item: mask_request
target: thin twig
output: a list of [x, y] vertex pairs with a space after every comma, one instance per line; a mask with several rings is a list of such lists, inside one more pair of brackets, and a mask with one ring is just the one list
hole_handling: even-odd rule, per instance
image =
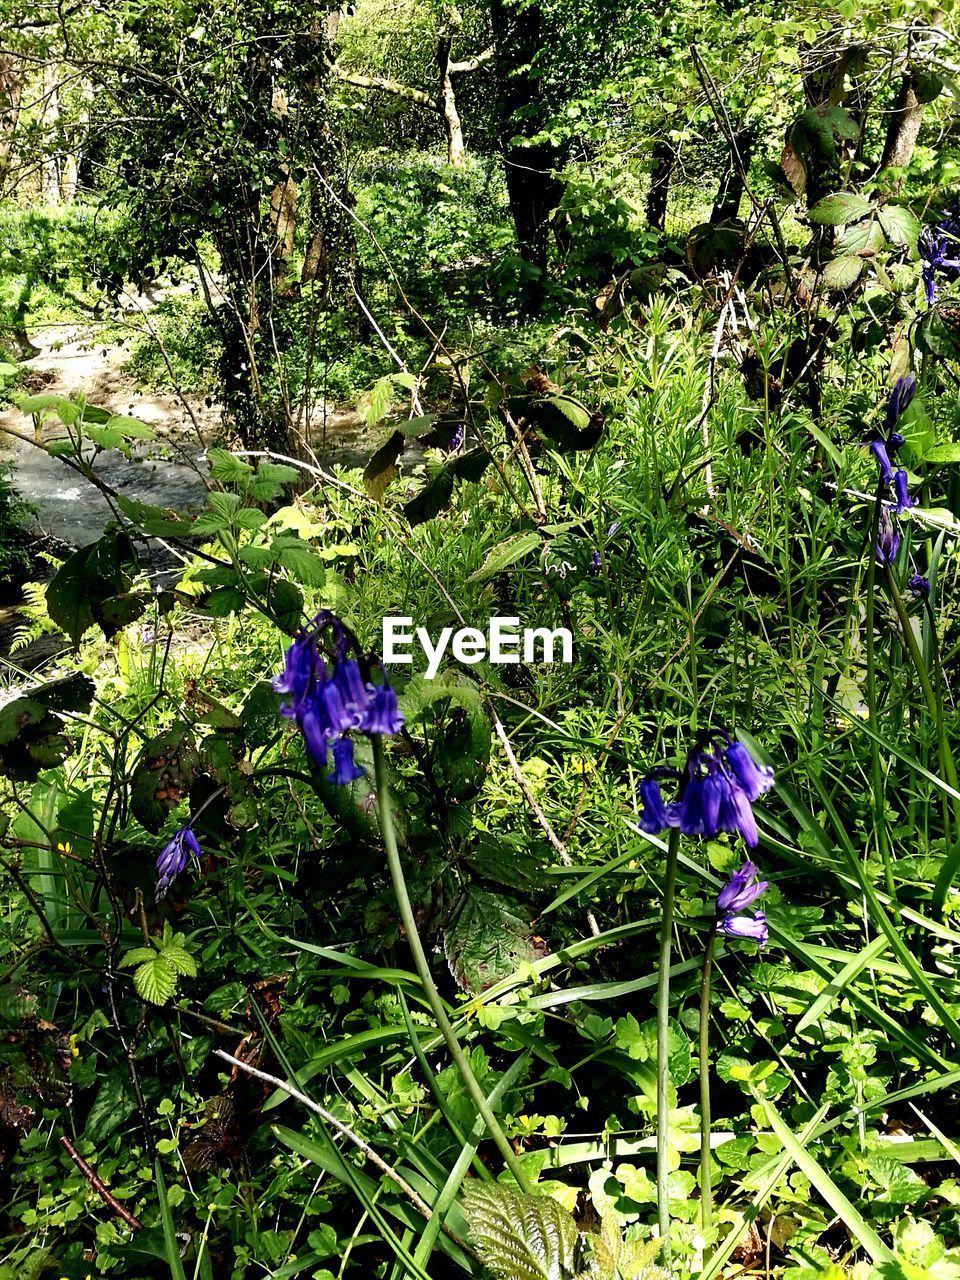
[[60, 1140], [63, 1146], [80, 1171], [93, 1188], [114, 1213], [135, 1231], [142, 1229], [142, 1223], [113, 1196], [93, 1169], [78, 1153], [68, 1137], [62, 1136]]
[[[218, 1048], [214, 1054], [234, 1067], [288, 1094], [317, 1115], [359, 1149], [369, 1161], [396, 1184], [424, 1217], [429, 1220], [434, 1212], [414, 1188], [363, 1139], [333, 1114], [294, 1087], [291, 1083], [255, 1067]], [[445, 1235], [471, 1256], [478, 1257], [473, 1249], [444, 1223], [441, 1228]]]

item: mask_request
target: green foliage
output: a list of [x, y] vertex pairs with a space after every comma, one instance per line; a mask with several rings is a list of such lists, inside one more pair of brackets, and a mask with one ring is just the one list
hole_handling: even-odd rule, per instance
[[120, 961], [120, 968], [134, 968], [133, 979], [136, 993], [151, 1004], [164, 1005], [174, 996], [180, 976], [197, 977], [196, 962], [185, 946], [185, 934], [175, 933], [166, 921], [162, 937], [155, 946], [144, 946], [135, 948], [125, 954]]

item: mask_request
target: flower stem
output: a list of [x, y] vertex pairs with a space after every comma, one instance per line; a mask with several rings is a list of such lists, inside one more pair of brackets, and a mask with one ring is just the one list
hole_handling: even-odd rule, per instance
[[712, 1225], [711, 1127], [709, 1029], [712, 963], [717, 930], [712, 926], [706, 945], [701, 982], [699, 1037], [700, 1105], [700, 1180], [701, 1202], [701, 1233], [706, 1236]]
[[381, 736], [372, 735], [375, 782], [382, 837], [402, 921], [410, 949], [429, 1004], [441, 1034], [466, 1088], [490, 1135], [523, 1193], [533, 1195], [533, 1187], [492, 1110], [450, 1022], [433, 979], [417, 926], [400, 859], [392, 817], [392, 805]]
[[[875, 625], [876, 577], [876, 560], [872, 554], [868, 557], [867, 570], [865, 624], [866, 654], [866, 694], [869, 722], [875, 735], [879, 735], [879, 722], [876, 684]], [[891, 899], [895, 899], [895, 885], [892, 860], [886, 825], [882, 763], [880, 757], [880, 747], [876, 737], [871, 737], [871, 772], [875, 830], [883, 866], [886, 890]], [[875, 514], [871, 536], [871, 547], [876, 544], [878, 515]]]
[[662, 1261], [668, 1268], [670, 1261], [670, 1223], [668, 1191], [669, 1088], [670, 1084], [669, 1061], [669, 1013], [670, 967], [675, 890], [680, 834], [678, 827], [670, 830], [667, 851], [660, 942], [657, 1007], [657, 1197], [659, 1232], [662, 1245]]
[[[934, 688], [905, 604], [899, 590], [891, 567], [887, 565], [887, 585], [899, 619], [906, 647], [918, 678], [928, 710], [935, 724], [940, 765], [949, 786], [955, 794], [960, 787], [955, 763], [945, 729], [940, 690]], [[960, 802], [954, 794], [952, 801], [954, 820], [954, 840], [935, 883], [932, 896], [932, 906], [936, 915], [942, 915], [947, 894], [960, 866]]]

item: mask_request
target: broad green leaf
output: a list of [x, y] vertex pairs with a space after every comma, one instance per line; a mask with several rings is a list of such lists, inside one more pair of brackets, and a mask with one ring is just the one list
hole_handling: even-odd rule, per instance
[[870, 202], [863, 197], [852, 193], [843, 192], [827, 196], [822, 199], [807, 212], [810, 221], [822, 225], [837, 226], [857, 221], [870, 213], [873, 207]]
[[464, 1210], [470, 1225], [471, 1236], [484, 1263], [498, 1280], [572, 1280], [578, 1232], [571, 1215], [553, 1198], [521, 1195], [497, 1184], [471, 1182], [465, 1187], [463, 1195]]
[[471, 575], [468, 581], [482, 581], [494, 576], [522, 558], [538, 546], [542, 542], [541, 534], [536, 530], [527, 530], [513, 536], [497, 544], [487, 555], [481, 567]]
[[908, 208], [897, 205], [884, 205], [878, 211], [879, 221], [889, 239], [896, 245], [906, 245], [915, 251], [922, 224]]
[[175, 992], [177, 983], [177, 975], [175, 969], [170, 965], [162, 954], [154, 953], [150, 959], [142, 962], [136, 969], [133, 976], [135, 989], [141, 998], [153, 1004], [162, 1005], [168, 1002]]
[[853, 285], [861, 275], [865, 267], [865, 261], [857, 255], [849, 254], [834, 259], [825, 265], [823, 272], [823, 281], [828, 288], [837, 289], [845, 289]]
[[501, 894], [471, 886], [466, 892], [462, 903], [453, 921], [444, 933], [444, 951], [451, 971], [462, 988], [473, 995], [514, 973], [521, 963], [533, 961], [539, 953], [533, 941], [533, 932], [527, 913], [523, 913], [518, 901]]

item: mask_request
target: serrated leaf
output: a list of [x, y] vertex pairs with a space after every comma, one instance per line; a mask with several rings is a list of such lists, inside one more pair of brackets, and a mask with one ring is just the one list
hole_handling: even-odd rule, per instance
[[808, 217], [811, 222], [822, 225], [837, 226], [857, 221], [870, 213], [873, 207], [869, 201], [857, 194], [844, 192], [826, 196], [808, 211]]
[[482, 581], [494, 576], [513, 564], [538, 546], [542, 541], [540, 533], [535, 530], [527, 530], [507, 539], [496, 546], [489, 552], [482, 566], [469, 577], [467, 581]]
[[65, 425], [74, 425], [80, 420], [80, 407], [74, 402], [65, 397], [52, 394], [40, 394], [23, 398], [19, 402], [19, 407], [23, 413], [31, 415], [42, 413], [55, 413]]
[[243, 459], [238, 458], [227, 450], [220, 448], [210, 448], [206, 451], [210, 466], [211, 477], [221, 483], [242, 484], [253, 475], [253, 467]]
[[920, 222], [910, 210], [902, 206], [894, 205], [887, 205], [880, 208], [878, 212], [879, 221], [890, 241], [897, 245], [905, 245], [915, 250], [921, 228]]
[[469, 1182], [464, 1189], [464, 1210], [470, 1226], [471, 1236], [484, 1263], [498, 1280], [571, 1280], [574, 1268], [577, 1232], [571, 1215], [553, 1199], [518, 1194], [496, 1184]]
[[135, 989], [141, 998], [155, 1005], [163, 1005], [175, 994], [177, 983], [177, 973], [163, 955], [156, 953], [135, 970], [133, 977]]
[[74, 645], [78, 645], [83, 634], [97, 622], [96, 606], [111, 597], [121, 595], [131, 585], [125, 566], [133, 560], [132, 546], [126, 534], [112, 533], [105, 535], [95, 542], [79, 549], [66, 559], [47, 588], [45, 596], [47, 609], [52, 620], [67, 633]]
[[534, 960], [538, 953], [532, 939], [532, 930], [527, 913], [520, 914], [521, 909], [516, 899], [472, 886], [466, 891], [458, 913], [444, 935], [444, 951], [451, 971], [462, 988], [472, 994], [477, 994], [502, 979], [509, 977], [522, 963]]
[[175, 943], [163, 946], [161, 954], [163, 958], [177, 974], [192, 977], [197, 976], [197, 968], [195, 960], [183, 946]]
[[846, 289], [853, 285], [864, 271], [865, 263], [862, 258], [853, 254], [836, 257], [823, 268], [823, 281], [828, 288], [835, 289]]
[[145, 423], [128, 415], [112, 415], [107, 419], [106, 428], [113, 430], [118, 430], [127, 439], [153, 440], [157, 437], [155, 431]]
[[447, 505], [452, 497], [456, 482], [462, 480], [475, 482], [480, 479], [489, 464], [489, 455], [483, 450], [478, 448], [461, 455], [442, 466], [423, 490], [404, 506], [405, 517], [411, 525], [417, 525], [433, 518]]
[[119, 449], [125, 442], [123, 433], [105, 426], [101, 427], [95, 426], [86, 426], [85, 433], [94, 444], [103, 449]]

